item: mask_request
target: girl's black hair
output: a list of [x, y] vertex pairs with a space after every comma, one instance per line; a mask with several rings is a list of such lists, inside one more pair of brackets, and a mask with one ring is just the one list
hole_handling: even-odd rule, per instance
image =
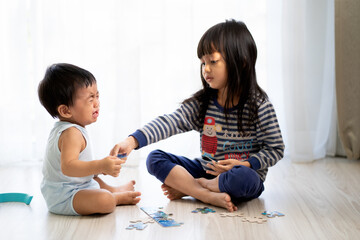
[[[257, 50], [255, 42], [251, 34], [243, 22], [232, 20], [226, 20], [225, 22], [217, 24], [206, 31], [200, 40], [198, 45], [197, 52], [198, 58], [201, 59], [204, 55], [213, 53], [217, 51], [221, 54], [225, 61], [228, 74], [227, 87], [227, 96], [224, 108], [226, 121], [228, 118], [228, 110], [235, 105], [238, 111], [237, 122], [239, 132], [243, 131], [243, 124], [253, 124], [258, 115], [258, 104], [266, 99], [268, 95], [258, 86], [255, 69], [255, 65], [257, 56]], [[203, 88], [197, 92], [190, 98], [186, 99], [183, 103], [195, 100], [199, 101], [200, 105], [199, 116], [200, 124], [203, 124], [205, 116], [209, 103], [210, 99], [216, 98], [218, 90], [210, 88], [202, 75], [201, 66], [200, 72]], [[249, 118], [244, 121], [243, 116], [245, 102], [249, 107]], [[240, 98], [238, 103], [233, 102], [237, 96]]]
[[95, 77], [88, 71], [77, 66], [65, 63], [57, 63], [59, 64], [54, 64], [47, 68], [44, 78], [39, 84], [38, 89], [38, 94], [40, 102], [53, 118], [59, 117], [59, 114], [57, 110], [58, 106], [63, 104], [67, 106], [72, 106], [75, 95], [77, 89], [85, 87], [92, 86], [96, 81]]

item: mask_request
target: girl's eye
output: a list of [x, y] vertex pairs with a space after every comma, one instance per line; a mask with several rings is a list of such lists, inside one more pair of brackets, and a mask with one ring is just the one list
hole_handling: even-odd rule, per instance
[[213, 64], [217, 63], [217, 60], [211, 60], [212, 65]]

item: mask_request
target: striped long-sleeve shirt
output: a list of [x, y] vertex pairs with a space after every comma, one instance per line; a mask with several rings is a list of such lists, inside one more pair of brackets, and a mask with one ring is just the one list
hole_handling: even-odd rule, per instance
[[285, 146], [284, 145], [281, 133], [275, 111], [270, 101], [268, 100], [258, 104], [258, 117], [252, 125], [248, 124], [249, 109], [247, 104], [245, 104], [243, 114], [243, 131], [239, 132], [237, 126], [237, 109], [233, 108], [228, 111], [228, 118], [226, 122], [224, 110], [215, 99], [210, 101], [205, 118], [204, 123], [200, 123], [198, 118], [199, 112], [199, 103], [195, 100], [183, 104], [173, 113], [160, 116], [132, 134], [137, 140], [140, 148], [150, 144], [180, 133], [194, 130], [200, 132], [201, 150], [202, 158], [197, 159], [202, 163], [204, 170], [207, 170], [206, 164], [212, 159], [216, 161], [227, 159], [236, 159], [240, 161], [249, 161], [252, 167], [259, 175], [263, 182], [265, 180], [268, 168], [276, 164], [283, 156]]

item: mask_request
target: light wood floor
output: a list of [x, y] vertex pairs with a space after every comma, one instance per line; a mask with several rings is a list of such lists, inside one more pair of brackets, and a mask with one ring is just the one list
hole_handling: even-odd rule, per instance
[[[295, 164], [286, 159], [282, 160], [275, 166], [270, 169], [265, 185], [265, 191], [258, 199], [239, 205], [239, 210], [247, 216], [260, 216], [264, 210], [282, 212], [286, 216], [270, 219], [264, 224], [242, 222], [241, 218], [224, 218], [219, 215], [226, 210], [212, 207], [217, 213], [199, 214], [190, 213], [198, 207], [210, 206], [190, 198], [170, 202], [163, 195], [158, 181], [147, 173], [144, 162], [140, 161], [140, 167], [124, 167], [119, 177], [115, 179], [108, 177], [104, 179], [111, 183], [124, 183], [132, 179], [137, 180], [136, 189], [142, 192], [142, 200], [137, 206], [120, 206], [111, 214], [100, 216], [76, 217], [55, 215], [48, 212], [40, 191], [39, 186], [42, 177], [40, 164], [20, 166], [0, 166], [0, 192], [24, 192], [34, 195], [33, 200], [29, 206], [19, 203], [0, 203], [0, 239], [155, 239], [207, 239], [332, 239], [360, 239], [360, 161], [355, 161], [338, 158], [328, 158], [308, 164]], [[173, 213], [173, 219], [185, 223], [179, 227], [164, 228], [156, 223], [150, 224], [143, 230], [126, 230], [130, 220], [146, 216], [139, 208], [143, 206], [164, 207], [163, 211], [167, 213]]]

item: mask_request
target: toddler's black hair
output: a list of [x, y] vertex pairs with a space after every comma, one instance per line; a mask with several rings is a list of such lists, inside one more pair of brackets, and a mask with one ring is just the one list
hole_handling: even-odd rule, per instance
[[39, 84], [38, 89], [38, 94], [40, 102], [53, 118], [59, 117], [59, 114], [57, 110], [58, 106], [63, 104], [67, 106], [72, 106], [75, 96], [77, 89], [90, 86], [96, 82], [96, 80], [92, 73], [86, 70], [71, 64], [63, 63], [59, 63], [51, 65], [47, 69], [45, 75], [43, 79]]

